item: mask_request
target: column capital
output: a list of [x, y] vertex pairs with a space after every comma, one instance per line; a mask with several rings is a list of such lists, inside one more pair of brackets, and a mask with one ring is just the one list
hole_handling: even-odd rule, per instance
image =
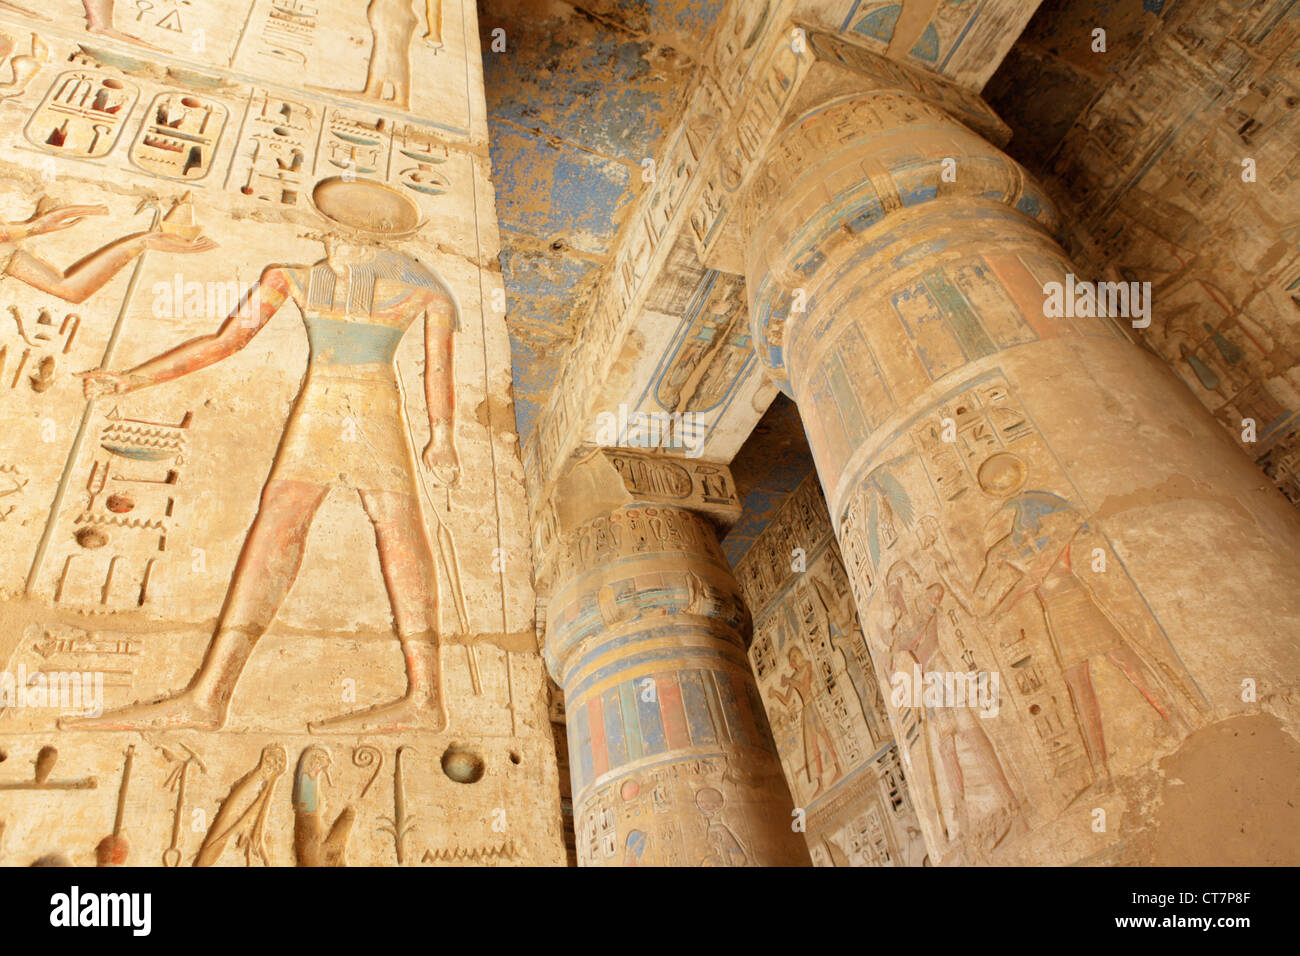
[[[787, 130], [841, 98], [877, 94], [903, 95], [960, 124], [995, 146], [1003, 146], [1010, 140], [1011, 130], [977, 93], [938, 76], [888, 59], [825, 31], [806, 30], [806, 47], [796, 53], [779, 49], [772, 65], [785, 71], [778, 75], [785, 92], [778, 109], [761, 109], [759, 102], [745, 112], [732, 135], [733, 148], [722, 151], [714, 167], [705, 169], [703, 194], [691, 217], [692, 235], [702, 261], [712, 268], [746, 275], [744, 256], [752, 221], [743, 214], [744, 198], [750, 184], [757, 180]], [[797, 28], [792, 23], [784, 35], [791, 36]]]
[[[745, 188], [741, 218], [751, 326], [758, 355], [776, 381], [784, 386], [788, 322], [809, 312], [864, 255], [904, 263], [939, 254], [965, 228], [951, 209], [983, 207], [985, 218], [1020, 220], [1034, 232], [1055, 233], [1059, 223], [1053, 202], [1031, 176], [987, 137], [999, 133], [999, 122], [974, 94], [961, 90], [907, 89], [880, 73], [860, 74], [835, 63], [819, 62], [810, 72], [792, 108], [793, 117], [776, 136]], [[843, 57], [867, 63], [870, 55], [835, 40]], [[901, 68], [885, 61], [891, 73], [906, 77]], [[930, 210], [945, 211], [922, 222]], [[896, 250], [915, 250], [912, 259]], [[893, 260], [883, 253], [896, 246]]]
[[623, 507], [641, 504], [664, 506], [691, 512], [720, 530], [731, 527], [740, 517], [740, 503], [729, 468], [726, 464], [615, 447], [590, 447], [577, 454], [554, 485], [548, 500], [535, 506], [534, 551], [539, 590], [547, 590], [558, 553], [573, 536], [593, 520]]
[[946, 113], [996, 146], [1004, 147], [1011, 137], [1011, 129], [976, 92], [932, 73], [897, 62], [868, 50], [832, 33], [816, 31], [809, 33], [808, 44], [816, 60], [785, 115], [789, 118], [801, 117], [808, 109], [842, 94], [870, 92], [899, 92], [908, 94]]

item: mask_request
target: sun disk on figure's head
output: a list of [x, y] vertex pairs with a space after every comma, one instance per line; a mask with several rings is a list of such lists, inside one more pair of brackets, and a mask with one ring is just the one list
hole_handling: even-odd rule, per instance
[[368, 180], [331, 177], [321, 181], [312, 189], [311, 202], [316, 212], [329, 222], [332, 229], [346, 235], [369, 240], [399, 239], [411, 236], [423, 226], [420, 208], [412, 198], [384, 184]]
[[1000, 452], [991, 456], [978, 468], [977, 479], [981, 488], [990, 495], [1001, 497], [1013, 494], [1023, 486], [1027, 477], [1027, 470], [1023, 461], [1015, 454]]

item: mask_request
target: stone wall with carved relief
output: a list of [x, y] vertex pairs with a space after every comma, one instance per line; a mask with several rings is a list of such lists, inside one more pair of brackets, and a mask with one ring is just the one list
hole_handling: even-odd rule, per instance
[[471, 0], [383, 0], [335, 5], [286, 0], [126, 3], [54, 0], [29, 17], [7, 3], [0, 16], [0, 250], [5, 296], [0, 342], [0, 863], [26, 865], [44, 857], [84, 865], [562, 864], [564, 857], [555, 755], [535, 631], [527, 510], [509, 392], [512, 366], [493, 259], [498, 254], [475, 11]]

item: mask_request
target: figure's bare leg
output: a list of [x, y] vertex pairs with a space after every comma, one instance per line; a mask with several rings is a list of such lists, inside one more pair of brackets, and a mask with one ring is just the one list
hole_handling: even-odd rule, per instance
[[441, 46], [443, 42], [443, 11], [442, 6], [443, 0], [426, 0], [426, 31], [421, 39], [435, 46]]
[[959, 803], [965, 796], [965, 783], [957, 753], [955, 735], [951, 733], [944, 733], [939, 740], [940, 757]]
[[114, 4], [113, 0], [83, 0], [83, 4], [87, 23], [87, 32], [94, 33], [102, 33], [113, 28], [113, 12]]
[[935, 711], [928, 707], [924, 712], [924, 748], [932, 779], [931, 790], [942, 829], [947, 840], [951, 843], [967, 833], [967, 816], [964, 811], [963, 790], [959, 766], [953, 751], [951, 734], [940, 731], [934, 719]]
[[9, 264], [6, 274], [18, 279], [33, 287], [73, 303], [82, 303], [100, 289], [145, 249], [141, 234], [130, 235], [114, 241], [89, 254], [65, 270], [61, 270], [41, 258], [20, 249]]
[[985, 851], [994, 850], [1017, 825], [1023, 833], [1025, 826], [1016, 813], [1018, 803], [991, 740], [979, 725], [978, 720], [968, 708], [960, 708], [956, 712], [953, 752], [958, 765], [963, 797], [967, 801], [968, 816], [972, 809], [980, 815], [976, 826], [979, 843]]
[[393, 99], [394, 105], [403, 109], [409, 109], [410, 103], [409, 77], [403, 76], [393, 81], [394, 94]]
[[826, 752], [830, 758], [830, 763], [833, 769], [831, 779], [826, 782], [828, 786], [836, 782], [842, 776], [842, 769], [838, 761], [838, 756], [836, 752], [833, 739], [827, 730], [823, 729], [822, 734], [822, 742]]
[[[409, 107], [409, 65], [394, 59], [394, 68], [390, 73], [379, 70], [372, 70], [362, 94], [377, 101], [394, 103], [393, 105], [404, 108]], [[390, 86], [392, 90], [392, 96], [384, 96]]]
[[385, 86], [391, 83], [393, 90], [392, 102], [398, 107], [409, 106], [410, 69], [410, 49], [419, 21], [410, 3], [371, 0], [367, 7], [367, 19], [371, 30], [373, 42], [366, 84], [363, 95], [376, 100], [385, 100]]
[[1153, 709], [1157, 711], [1166, 722], [1174, 723], [1174, 718], [1171, 708], [1162, 703], [1154, 687], [1154, 683], [1147, 668], [1132, 648], [1126, 645], [1121, 645], [1108, 653], [1108, 657], [1118, 666], [1132, 684], [1143, 696]]
[[362, 91], [362, 95], [377, 100], [382, 100], [385, 86], [385, 78], [380, 75], [372, 66], [367, 78], [366, 84]]
[[220, 728], [224, 723], [236, 683], [258, 639], [269, 626], [299, 572], [311, 521], [329, 489], [324, 486], [294, 481], [269, 481], [263, 492], [260, 507], [235, 568], [217, 628], [198, 672], [184, 691], [148, 703], [133, 705], [97, 717], [60, 721], [61, 728], [138, 729]]
[[816, 764], [816, 773], [815, 777], [812, 775], [810, 763], [809, 770], [810, 779], [815, 785], [811, 799], [816, 799], [823, 791], [823, 786], [822, 779], [824, 775], [824, 771], [823, 760], [817, 738], [815, 736], [811, 742], [811, 748], [812, 753], [810, 760]]
[[374, 527], [380, 563], [406, 665], [407, 690], [397, 701], [310, 724], [312, 730], [379, 732], [416, 728], [441, 732], [448, 723], [442, 685], [437, 628], [438, 591], [435, 559], [416, 496], [392, 492], [360, 491], [362, 504]]

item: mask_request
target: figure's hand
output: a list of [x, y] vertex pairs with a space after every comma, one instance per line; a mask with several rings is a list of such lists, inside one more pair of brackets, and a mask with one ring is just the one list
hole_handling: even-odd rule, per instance
[[432, 436], [422, 455], [422, 461], [425, 467], [431, 471], [437, 484], [448, 487], [455, 487], [458, 483], [460, 472], [460, 463], [449, 426], [444, 424], [435, 424], [432, 430]]
[[38, 216], [27, 224], [27, 235], [37, 235], [62, 230], [74, 225], [86, 216], [105, 215], [110, 211], [104, 204], [94, 204], [92, 205], [70, 205], [59, 207]]
[[93, 370], [77, 374], [82, 379], [84, 395], [88, 400], [104, 395], [122, 394], [130, 390], [131, 383], [126, 375], [122, 373], [99, 370]]
[[218, 248], [218, 244], [213, 240], [205, 236], [198, 236], [192, 240], [176, 234], [155, 231], [145, 234], [144, 241], [146, 248], [157, 251], [186, 254], [203, 252]]

